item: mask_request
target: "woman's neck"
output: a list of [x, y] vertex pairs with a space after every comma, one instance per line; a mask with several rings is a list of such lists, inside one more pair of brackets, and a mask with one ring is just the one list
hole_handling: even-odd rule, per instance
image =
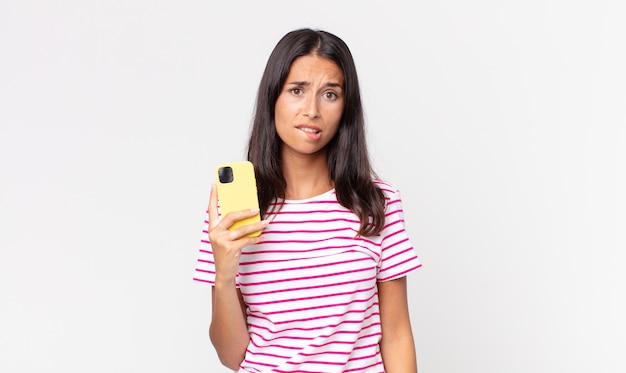
[[283, 175], [286, 182], [285, 198], [292, 200], [307, 199], [325, 193], [334, 187], [329, 175], [326, 154], [322, 153], [313, 155], [299, 156], [290, 156], [283, 153], [282, 166]]

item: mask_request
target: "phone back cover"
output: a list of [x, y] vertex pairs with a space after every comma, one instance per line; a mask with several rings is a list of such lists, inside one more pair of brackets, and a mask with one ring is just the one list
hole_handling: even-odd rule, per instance
[[[221, 216], [223, 217], [230, 212], [248, 209], [259, 208], [256, 182], [253, 165], [248, 161], [243, 161], [219, 165], [216, 168], [216, 173], [217, 189]], [[221, 183], [219, 177], [219, 169], [222, 167], [231, 167], [233, 172], [233, 181], [229, 183]], [[232, 230], [242, 225], [260, 221], [260, 213], [255, 216], [235, 222], [229, 229]], [[260, 235], [260, 231], [252, 233], [246, 236], [252, 237]]]

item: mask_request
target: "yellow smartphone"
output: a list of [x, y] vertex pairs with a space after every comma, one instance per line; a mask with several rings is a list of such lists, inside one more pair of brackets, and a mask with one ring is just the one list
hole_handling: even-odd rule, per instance
[[[217, 189], [219, 210], [222, 217], [230, 212], [248, 209], [258, 209], [259, 207], [256, 179], [252, 163], [248, 161], [242, 161], [217, 165], [216, 170]], [[260, 215], [258, 212], [255, 216], [237, 221], [228, 230], [233, 230], [243, 225], [260, 221]], [[255, 237], [260, 235], [260, 230], [246, 235], [246, 237]]]

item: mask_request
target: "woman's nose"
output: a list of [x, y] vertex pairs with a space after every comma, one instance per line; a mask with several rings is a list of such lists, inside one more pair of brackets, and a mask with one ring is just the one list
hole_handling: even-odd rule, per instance
[[304, 116], [309, 118], [310, 119], [318, 118], [319, 116], [319, 105], [318, 100], [316, 96], [311, 96], [306, 99], [304, 108], [303, 109], [303, 114]]

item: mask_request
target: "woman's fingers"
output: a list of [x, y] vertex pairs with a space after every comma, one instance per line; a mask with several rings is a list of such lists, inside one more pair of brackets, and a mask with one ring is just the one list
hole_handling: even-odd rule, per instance
[[259, 213], [259, 209], [248, 209], [244, 210], [236, 211], [231, 212], [226, 215], [221, 217], [220, 223], [227, 229], [231, 227], [237, 221], [252, 217]]
[[239, 241], [234, 245], [239, 248], [256, 243], [261, 240], [257, 237], [245, 237], [246, 235], [264, 229], [268, 224], [267, 220], [243, 225], [231, 231], [228, 229], [237, 221], [252, 217], [259, 213], [259, 209], [247, 209], [228, 213], [220, 218], [218, 211], [218, 198], [216, 184], [211, 185], [210, 199], [208, 208], [209, 220], [209, 234], [211, 242], [218, 240], [222, 245], [232, 246], [225, 241]]
[[[259, 209], [249, 209], [232, 212], [220, 218], [218, 212], [218, 199], [216, 185], [212, 183], [211, 187], [210, 198], [208, 209], [209, 219], [209, 232], [219, 225], [223, 226], [226, 229], [230, 228], [236, 221], [242, 220], [254, 216], [259, 213]], [[250, 233], [256, 230], [252, 230]]]
[[216, 185], [213, 183], [211, 186], [210, 199], [208, 207], [209, 221], [209, 231], [213, 230], [219, 222], [218, 212], [217, 207], [218, 201], [217, 196]]
[[267, 220], [257, 222], [243, 225], [232, 231], [233, 235], [238, 238], [247, 236], [247, 235], [252, 233], [255, 232], [263, 230], [268, 224]]
[[268, 224], [267, 220], [260, 221], [253, 223], [242, 225], [232, 230], [228, 229], [237, 221], [256, 215], [255, 210], [241, 210], [243, 211], [232, 212], [223, 217], [220, 223], [221, 228], [220, 228], [229, 240], [233, 241], [242, 239], [246, 239], [246, 242], [243, 246], [258, 242], [255, 238], [245, 237], [249, 234], [255, 232], [260, 231], [265, 228]]
[[233, 231], [225, 231], [218, 233], [212, 232], [211, 242], [214, 247], [214, 253], [216, 256], [221, 253], [226, 253], [230, 252], [234, 254], [238, 254], [244, 247], [251, 245], [257, 242], [257, 237], [252, 238], [243, 236], [239, 236], [239, 232]]
[[256, 237], [247, 237], [247, 235], [253, 232], [260, 231], [269, 224], [266, 220], [240, 226], [233, 230], [229, 230], [234, 223], [240, 220], [255, 216], [259, 213], [258, 209], [249, 209], [229, 213], [219, 219], [217, 209], [217, 198], [215, 186], [212, 186], [209, 207], [210, 224], [209, 229], [209, 238], [214, 254], [216, 268], [216, 272], [221, 278], [234, 279], [238, 270], [239, 260], [239, 256], [243, 248], [257, 243], [261, 241], [260, 236]]

